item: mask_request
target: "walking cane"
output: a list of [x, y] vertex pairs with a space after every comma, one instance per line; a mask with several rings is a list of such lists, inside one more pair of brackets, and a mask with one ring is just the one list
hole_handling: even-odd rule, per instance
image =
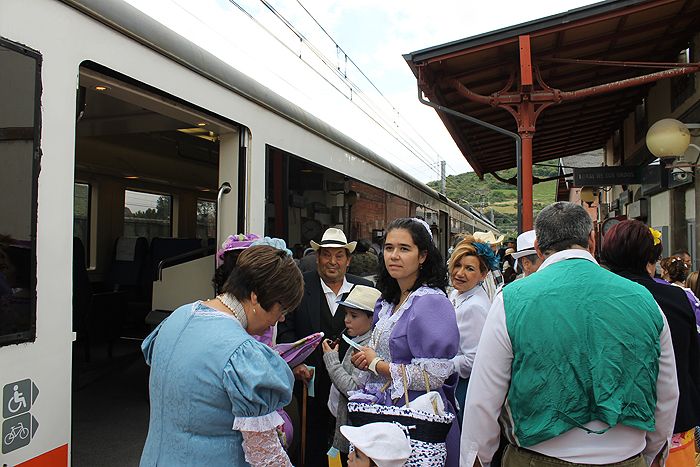
[[306, 436], [307, 434], [306, 426], [307, 418], [307, 407], [308, 389], [307, 384], [303, 384], [302, 414], [301, 427], [302, 432], [301, 435], [301, 467], [305, 467]]

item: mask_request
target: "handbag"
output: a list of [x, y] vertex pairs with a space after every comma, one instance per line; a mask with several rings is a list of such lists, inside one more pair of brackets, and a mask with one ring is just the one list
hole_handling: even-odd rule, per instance
[[[392, 422], [401, 425], [408, 435], [411, 443], [412, 453], [405, 465], [410, 467], [444, 466], [447, 456], [446, 440], [455, 418], [454, 414], [447, 412], [440, 414], [436, 403], [433, 400], [433, 412], [428, 412], [410, 407], [410, 402], [408, 392], [408, 384], [405, 366], [401, 364], [401, 369], [406, 405], [402, 407], [358, 402], [348, 402], [348, 409], [349, 421], [354, 426], [361, 426], [376, 422]], [[426, 393], [431, 392], [427, 373], [423, 369], [423, 374], [426, 387]], [[389, 386], [389, 381], [382, 390], [386, 390]]]

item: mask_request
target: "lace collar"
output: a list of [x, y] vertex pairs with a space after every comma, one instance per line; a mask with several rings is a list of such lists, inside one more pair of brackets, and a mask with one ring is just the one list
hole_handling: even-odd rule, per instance
[[232, 295], [226, 293], [217, 295], [217, 299], [227, 308], [240, 323], [244, 330], [247, 326], [247, 317], [243, 308], [243, 305]]

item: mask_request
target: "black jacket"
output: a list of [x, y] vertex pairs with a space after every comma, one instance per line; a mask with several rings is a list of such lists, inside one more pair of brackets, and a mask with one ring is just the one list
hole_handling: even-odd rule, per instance
[[662, 284], [655, 281], [648, 275], [635, 274], [625, 271], [616, 273], [624, 277], [638, 283], [648, 289], [662, 310], [668, 322], [675, 356], [680, 396], [674, 429], [674, 433], [684, 432], [700, 424], [700, 346], [694, 313], [685, 293], [681, 288], [668, 284]]

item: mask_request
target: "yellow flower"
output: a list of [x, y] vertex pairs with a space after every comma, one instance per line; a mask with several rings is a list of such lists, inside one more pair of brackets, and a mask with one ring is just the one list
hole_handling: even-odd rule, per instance
[[657, 244], [661, 243], [661, 239], [662, 233], [657, 230], [651, 227], [649, 229], [653, 237], [653, 244], [655, 245], [659, 245]]

